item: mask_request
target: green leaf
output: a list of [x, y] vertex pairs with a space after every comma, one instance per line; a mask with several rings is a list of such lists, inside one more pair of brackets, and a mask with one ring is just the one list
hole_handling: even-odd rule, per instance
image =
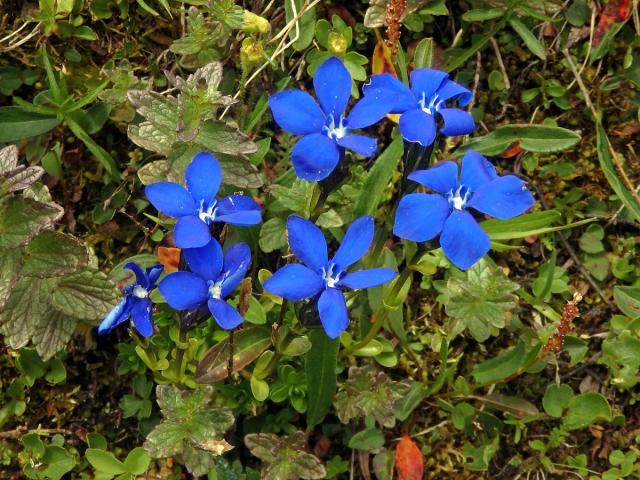
[[216, 344], [203, 355], [197, 367], [195, 378], [198, 383], [214, 383], [228, 377], [229, 357], [233, 351], [233, 372], [239, 371], [259, 357], [271, 344], [271, 333], [269, 329], [257, 326], [251, 326], [235, 332], [232, 346], [228, 338]]
[[611, 377], [611, 384], [616, 386], [620, 390], [630, 389], [636, 386], [639, 381], [638, 372], [640, 368], [640, 340], [633, 336], [628, 332], [622, 332], [618, 338], [608, 338], [604, 340], [601, 347], [602, 355], [600, 362], [604, 364], [609, 368]]
[[354, 449], [366, 451], [380, 448], [384, 446], [385, 442], [384, 434], [378, 428], [368, 428], [359, 432], [352, 436], [348, 443], [348, 447]]
[[394, 409], [394, 413], [397, 419], [401, 421], [405, 421], [424, 399], [427, 396], [428, 390], [422, 383], [414, 382], [406, 395], [397, 402]]
[[261, 250], [266, 253], [281, 249], [287, 245], [286, 236], [286, 225], [282, 219], [278, 217], [273, 217], [262, 224], [260, 231], [258, 242]]
[[414, 68], [431, 68], [433, 64], [433, 59], [435, 47], [433, 38], [428, 37], [421, 40], [417, 45], [415, 49], [414, 58]]
[[57, 311], [53, 310], [40, 318], [33, 330], [32, 343], [36, 346], [36, 350], [43, 360], [48, 360], [66, 347], [75, 332], [78, 322], [76, 318], [65, 315]]
[[569, 385], [563, 384], [558, 385], [552, 384], [547, 387], [542, 401], [543, 407], [546, 413], [553, 417], [560, 418], [563, 412], [568, 406], [570, 401], [574, 395], [573, 391]]
[[616, 305], [622, 313], [633, 319], [640, 318], [640, 287], [626, 286], [615, 286], [613, 290], [614, 300]]
[[28, 343], [38, 327], [47, 317], [51, 292], [55, 290], [56, 282], [50, 279], [40, 279], [33, 277], [21, 277], [15, 285], [5, 305], [4, 309], [0, 314], [0, 333], [6, 336], [6, 340], [13, 349], [20, 349]]
[[262, 471], [260, 478], [266, 480], [324, 479], [326, 475], [326, 471], [323, 465], [317, 457], [306, 452], [305, 444], [306, 444], [304, 432], [297, 431], [293, 434], [281, 437], [270, 433], [254, 433], [244, 436], [244, 443], [253, 455], [259, 458], [266, 464]]
[[515, 18], [511, 18], [509, 21], [510, 26], [515, 30], [524, 42], [527, 47], [531, 52], [542, 60], [546, 60], [545, 50], [544, 47], [531, 31], [519, 20]]
[[20, 107], [14, 106], [5, 106], [0, 108], [0, 143], [7, 143], [16, 142], [23, 139], [37, 136], [53, 130], [56, 126], [60, 124], [60, 120], [56, 116], [50, 115], [45, 115], [28, 111]]
[[0, 248], [0, 311], [1, 311], [11, 292], [15, 284], [18, 279], [18, 275], [22, 258], [20, 249], [15, 248], [9, 249]]
[[519, 216], [509, 220], [505, 220], [491, 219], [480, 223], [480, 225], [493, 241], [502, 240], [508, 240], [522, 238], [534, 235], [540, 235], [570, 229], [586, 224], [591, 223], [594, 219], [586, 219], [564, 225], [553, 227], [546, 227], [541, 225], [547, 225], [560, 219], [560, 213], [555, 210], [547, 210], [549, 211], [536, 212]]
[[104, 273], [93, 269], [85, 268], [85, 269], [66, 275], [59, 282], [52, 296], [52, 304], [54, 308], [64, 314], [88, 321], [100, 320], [114, 307], [120, 297], [120, 292]]
[[292, 45], [296, 51], [301, 51], [307, 48], [311, 43], [314, 38], [316, 17], [315, 7], [310, 8], [301, 16], [299, 16], [302, 6], [308, 4], [303, 0], [284, 0], [284, 4], [286, 17], [286, 23], [291, 22], [294, 18], [298, 18], [293, 28], [289, 33], [290, 40], [295, 40]]
[[148, 435], [144, 444], [144, 448], [152, 458], [160, 458], [172, 456], [181, 453], [183, 449], [183, 442], [188, 438], [189, 434], [188, 426], [173, 422], [163, 422], [156, 426]]
[[469, 10], [463, 13], [461, 18], [465, 21], [470, 23], [483, 21], [490, 20], [501, 17], [505, 15], [505, 10], [502, 8], [481, 8]]
[[495, 383], [512, 375], [518, 371], [521, 367], [522, 363], [526, 356], [526, 345], [521, 339], [515, 347], [501, 352], [497, 356], [474, 366], [472, 374], [480, 384], [488, 384]]
[[640, 221], [640, 205], [632, 193], [625, 187], [616, 170], [609, 149], [609, 144], [606, 132], [601, 123], [596, 123], [597, 135], [597, 149], [598, 157], [602, 171], [613, 190], [632, 216], [638, 221]]
[[399, 134], [378, 158], [369, 172], [361, 190], [361, 194], [356, 202], [354, 216], [359, 217], [365, 215], [370, 215], [375, 213], [381, 200], [387, 189], [387, 186], [396, 167], [403, 153], [403, 143], [402, 138]]
[[126, 458], [124, 462], [124, 466], [127, 472], [136, 475], [140, 475], [146, 472], [149, 466], [151, 460], [149, 456], [146, 452], [143, 447], [137, 447], [130, 451]]
[[22, 275], [45, 277], [55, 276], [67, 274], [87, 265], [89, 261], [87, 249], [82, 243], [73, 236], [49, 230], [45, 230], [35, 237], [26, 247], [24, 257], [24, 263], [21, 271]]
[[566, 429], [571, 430], [585, 428], [600, 420], [610, 421], [612, 417], [611, 407], [607, 401], [602, 395], [592, 392], [587, 392], [573, 397], [569, 402], [567, 406], [568, 410], [563, 420], [563, 425]]
[[88, 462], [97, 470], [113, 476], [127, 472], [127, 471], [122, 462], [116, 459], [113, 453], [106, 451], [92, 448], [88, 448], [85, 453]]
[[122, 176], [114, 159], [106, 150], [96, 143], [82, 127], [68, 116], [65, 118], [68, 126], [77, 138], [81, 140], [102, 165], [113, 180], [120, 180]]
[[[220, 121], [209, 120], [203, 124], [195, 140], [199, 144], [212, 151], [218, 153], [222, 153], [235, 156], [252, 154], [257, 151], [257, 145], [245, 134], [236, 128], [230, 126], [224, 122]], [[256, 171], [252, 167], [250, 171]], [[226, 173], [223, 168], [223, 174]]]
[[54, 204], [45, 204], [29, 199], [17, 197], [7, 197], [0, 201], [0, 248], [14, 248], [25, 244], [42, 230], [51, 226], [63, 215], [64, 211], [62, 208]]
[[314, 379], [308, 383], [307, 392], [307, 424], [309, 428], [319, 424], [330, 410], [336, 390], [336, 375], [337, 358], [340, 344], [338, 339], [330, 339], [322, 328], [309, 329], [309, 339], [311, 343], [311, 348], [305, 357], [305, 371], [308, 379]]
[[501, 30], [502, 30], [506, 22], [505, 18], [503, 18], [489, 29], [485, 35], [473, 42], [472, 46], [465, 50], [448, 59], [443, 67], [443, 70], [450, 72], [461, 66], [477, 52], [484, 48], [493, 37]]
[[497, 155], [503, 152], [514, 143], [518, 143], [523, 150], [531, 152], [546, 153], [564, 150], [578, 143], [581, 138], [579, 133], [564, 128], [544, 125], [514, 124], [499, 126], [489, 134], [471, 139], [457, 149], [454, 154], [459, 157], [470, 150], [474, 150], [484, 155]]
[[493, 393], [477, 399], [487, 404], [504, 412], [507, 412], [518, 417], [525, 417], [538, 415], [540, 412], [534, 404], [522, 398], [505, 395], [498, 393]]

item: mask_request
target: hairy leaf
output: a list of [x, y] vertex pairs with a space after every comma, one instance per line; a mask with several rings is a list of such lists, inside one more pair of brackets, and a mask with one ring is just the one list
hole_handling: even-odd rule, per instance
[[16, 197], [8, 197], [0, 201], [0, 247], [9, 248], [14, 248], [25, 244], [32, 238], [45, 228], [49, 227], [65, 213], [62, 208], [54, 204], [45, 204], [28, 199]]
[[52, 304], [55, 309], [67, 315], [73, 316], [86, 321], [93, 321], [102, 319], [115, 305], [120, 297], [120, 293], [111, 280], [102, 272], [87, 268], [64, 276], [59, 282], [52, 295]]

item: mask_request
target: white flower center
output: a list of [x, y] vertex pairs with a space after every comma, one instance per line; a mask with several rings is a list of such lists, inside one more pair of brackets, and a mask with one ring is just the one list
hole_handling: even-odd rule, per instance
[[447, 198], [450, 206], [454, 209], [459, 211], [465, 208], [470, 197], [472, 192], [468, 188], [463, 185], [459, 185], [456, 191], [452, 190], [448, 193]]
[[329, 263], [328, 267], [323, 267], [321, 271], [322, 277], [325, 281], [326, 286], [329, 288], [334, 288], [339, 281], [341, 277], [343, 272], [338, 272], [334, 273], [333, 271], [336, 266], [334, 263]]
[[434, 115], [439, 109], [444, 102], [438, 98], [438, 96], [436, 93], [427, 103], [426, 97], [424, 91], [421, 95], [421, 98], [419, 102], [419, 105], [422, 111], [430, 115]]
[[326, 135], [330, 138], [334, 140], [338, 140], [346, 136], [348, 129], [344, 124], [344, 118], [341, 116], [337, 125], [336, 126], [335, 120], [331, 114], [330, 118], [330, 122], [324, 128]]
[[210, 282], [210, 283], [208, 291], [209, 294], [212, 299], [221, 299], [222, 287], [221, 283], [217, 282], [217, 283]]
[[143, 299], [148, 297], [149, 293], [145, 288], [139, 285], [136, 285], [133, 290], [132, 293], [133, 296]]
[[458, 194], [456, 194], [452, 199], [453, 207], [457, 210], [461, 210], [464, 204], [464, 201], [462, 197]]
[[200, 220], [209, 225], [214, 221], [217, 215], [217, 207], [216, 209], [217, 202], [213, 201], [211, 205], [205, 207], [204, 200], [201, 200], [199, 209], [197, 211], [198, 216]]

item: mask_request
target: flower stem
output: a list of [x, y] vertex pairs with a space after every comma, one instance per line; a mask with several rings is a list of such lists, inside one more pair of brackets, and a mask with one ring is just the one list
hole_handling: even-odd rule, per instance
[[384, 309], [377, 315], [374, 323], [364, 338], [360, 341], [356, 343], [351, 345], [349, 348], [345, 349], [345, 354], [349, 354], [361, 349], [366, 346], [375, 338], [383, 325], [388, 316], [388, 309]]

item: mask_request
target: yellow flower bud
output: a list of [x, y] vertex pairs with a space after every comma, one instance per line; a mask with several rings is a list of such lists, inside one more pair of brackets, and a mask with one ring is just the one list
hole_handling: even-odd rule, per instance
[[258, 42], [251, 38], [249, 36], [243, 40], [242, 45], [240, 50], [241, 56], [242, 61], [248, 64], [255, 64], [260, 62], [262, 58], [263, 50], [263, 46], [261, 42]]
[[328, 44], [329, 50], [332, 54], [341, 55], [345, 53], [347, 49], [348, 45], [347, 44], [347, 40], [340, 34], [336, 32], [330, 32], [328, 38]]
[[243, 23], [241, 27], [241, 31], [247, 32], [268, 33], [271, 28], [269, 21], [266, 19], [247, 10], [244, 10], [243, 15]]

